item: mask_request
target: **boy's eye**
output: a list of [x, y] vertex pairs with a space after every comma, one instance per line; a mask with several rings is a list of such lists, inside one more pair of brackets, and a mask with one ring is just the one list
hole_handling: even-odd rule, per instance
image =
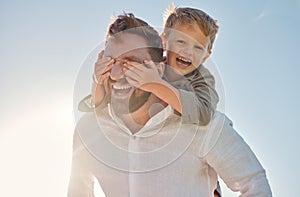
[[177, 43], [183, 44], [186, 43], [182, 40], [177, 40]]
[[196, 46], [194, 47], [198, 50], [202, 50], [201, 51], [204, 49], [200, 46]]

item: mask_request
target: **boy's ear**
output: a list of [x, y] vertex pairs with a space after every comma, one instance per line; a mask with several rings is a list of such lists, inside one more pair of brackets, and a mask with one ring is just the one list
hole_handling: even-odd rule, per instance
[[165, 33], [162, 33], [160, 36], [162, 40], [163, 51], [166, 51], [166, 42]]
[[211, 51], [211, 50], [204, 56], [202, 64], [203, 63], [210, 57], [210, 56], [212, 52]]
[[163, 77], [165, 68], [165, 63], [164, 62], [160, 62], [157, 66], [158, 71], [160, 76]]

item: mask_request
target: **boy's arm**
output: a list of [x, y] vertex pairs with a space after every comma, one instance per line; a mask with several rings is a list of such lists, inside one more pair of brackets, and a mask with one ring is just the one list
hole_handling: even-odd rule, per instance
[[148, 68], [141, 64], [129, 62], [129, 70], [125, 73], [128, 78], [129, 83], [145, 91], [151, 92], [164, 101], [169, 104], [182, 115], [183, 122], [204, 125], [208, 124], [215, 111], [218, 100], [218, 96], [214, 86], [215, 82], [213, 77], [205, 67], [201, 66], [200, 70], [196, 70], [188, 76], [192, 80], [188, 80], [182, 77], [182, 79], [171, 84], [161, 78], [162, 75], [157, 71], [157, 68], [152, 61], [149, 61], [144, 63], [149, 66]]
[[128, 61], [126, 65], [127, 70], [125, 73], [128, 82], [132, 85], [138, 88], [148, 92], [152, 92], [154, 94], [162, 100], [171, 105], [174, 109], [180, 113], [182, 113], [182, 110], [179, 96], [179, 91], [162, 78], [164, 69], [164, 63], [162, 62], [157, 65], [154, 64], [153, 61], [144, 61], [145, 65], [143, 64]]
[[114, 61], [113, 59], [109, 57], [103, 58], [104, 51], [103, 50], [99, 53], [97, 61], [94, 68], [92, 88], [91, 95], [89, 95], [83, 99], [79, 102], [78, 109], [79, 111], [88, 112], [93, 111], [95, 108], [102, 107], [106, 104], [105, 93], [105, 91], [103, 86], [103, 82], [108, 79], [112, 65]]
[[174, 86], [179, 89], [180, 96], [180, 100], [182, 107], [182, 116], [183, 122], [188, 123], [199, 123], [200, 125], [204, 125], [208, 124], [216, 109], [219, 98], [217, 93], [215, 89], [215, 81], [213, 76], [204, 66], [200, 65], [198, 69], [188, 74], [184, 78], [179, 81], [174, 81], [176, 82], [170, 83]]
[[144, 88], [148, 90], [147, 91], [151, 92], [164, 101], [170, 105], [178, 112], [179, 112], [181, 115], [183, 110], [182, 110], [180, 94], [179, 90], [174, 87], [168, 83], [168, 82], [163, 79], [161, 79], [159, 80], [151, 83], [145, 84]]
[[92, 89], [91, 94], [87, 96], [80, 101], [78, 106], [78, 110], [82, 112], [91, 112], [95, 110], [96, 109], [101, 109], [107, 106], [107, 102], [105, 94], [105, 91], [103, 87], [100, 87], [103, 85], [99, 85], [94, 83], [92, 85]]

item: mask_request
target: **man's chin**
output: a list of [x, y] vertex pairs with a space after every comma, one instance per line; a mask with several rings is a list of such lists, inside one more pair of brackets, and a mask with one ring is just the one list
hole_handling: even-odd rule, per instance
[[110, 99], [110, 103], [116, 113], [121, 114], [126, 114], [130, 113], [129, 101], [131, 96], [133, 93], [133, 88], [126, 89], [122, 89], [118, 90], [112, 88], [111, 91], [112, 93], [109, 99]]
[[116, 113], [121, 114], [127, 114], [132, 113], [136, 111], [144, 105], [148, 100], [151, 94], [150, 92], [142, 92], [141, 95], [135, 95], [138, 94], [134, 91], [131, 95], [130, 97], [122, 98], [119, 96], [112, 96], [110, 99], [110, 103]]
[[121, 89], [117, 90], [115, 88], [113, 91], [113, 97], [116, 99], [121, 100], [125, 100], [129, 98], [130, 98], [131, 94], [132, 96], [133, 91], [133, 87], [130, 88], [125, 89]]
[[129, 101], [129, 112], [132, 113], [136, 111], [142, 107], [148, 100], [151, 94], [150, 92], [143, 92], [142, 95], [138, 96], [132, 96]]

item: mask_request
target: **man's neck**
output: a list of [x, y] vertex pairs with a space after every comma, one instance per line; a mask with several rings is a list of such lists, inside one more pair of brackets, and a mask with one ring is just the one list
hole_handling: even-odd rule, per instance
[[167, 105], [166, 103], [162, 101], [152, 94], [144, 105], [134, 112], [129, 114], [116, 115], [124, 122], [124, 123], [127, 127], [133, 134], [137, 132], [143, 127], [144, 127], [149, 120], [151, 118], [158, 113], [164, 109]]

